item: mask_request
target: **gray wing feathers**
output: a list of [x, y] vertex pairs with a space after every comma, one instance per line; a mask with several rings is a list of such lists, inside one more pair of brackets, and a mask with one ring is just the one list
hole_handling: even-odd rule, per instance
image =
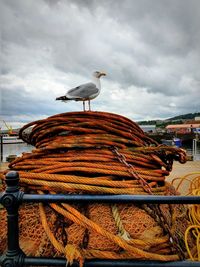
[[87, 98], [95, 94], [97, 94], [99, 90], [94, 83], [88, 83], [81, 85], [72, 89], [67, 92], [66, 97], [67, 97], [71, 99], [76, 98], [78, 99]]

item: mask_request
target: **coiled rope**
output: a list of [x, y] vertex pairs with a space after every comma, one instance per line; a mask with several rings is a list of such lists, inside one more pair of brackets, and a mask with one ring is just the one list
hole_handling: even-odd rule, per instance
[[52, 116], [46, 119], [32, 122], [24, 126], [20, 132], [20, 138], [37, 148], [30, 153], [25, 153], [20, 157], [10, 163], [9, 168], [19, 171], [23, 187], [27, 185], [30, 189], [43, 188], [50, 190], [56, 190], [64, 192], [87, 192], [118, 194], [161, 194], [164, 190], [164, 184], [165, 176], [169, 174], [174, 159], [178, 160], [183, 164], [186, 160], [186, 156], [184, 151], [179, 149], [165, 146], [160, 146], [153, 140], [146, 136], [136, 123], [122, 116], [114, 114], [102, 112], [71, 112]]
[[[136, 123], [120, 115], [102, 112], [71, 112], [52, 116], [48, 118], [29, 123], [22, 128], [19, 135], [26, 142], [36, 147], [31, 153], [25, 153], [10, 163], [8, 168], [19, 171], [20, 177], [20, 185], [27, 191], [34, 190], [40, 193], [65, 193], [126, 194], [156, 194], [161, 195], [166, 194], [166, 188], [165, 178], [172, 168], [173, 160], [178, 160], [181, 164], [186, 162], [186, 154], [184, 150], [157, 144], [157, 142], [146, 136]], [[167, 221], [160, 208], [147, 206], [146, 210], [163, 229], [165, 236], [146, 240], [130, 238], [129, 234], [124, 227], [117, 206], [112, 206], [112, 212], [118, 231], [118, 235], [111, 233], [79, 212], [76, 208], [66, 204], [59, 205], [55, 204], [49, 204], [53, 209], [64, 217], [85, 228], [96, 232], [116, 244], [125, 251], [121, 254], [115, 252], [81, 248], [69, 244], [65, 246], [57, 241], [47, 222], [44, 207], [40, 205], [41, 220], [46, 233], [56, 249], [64, 254], [70, 263], [75, 259], [83, 265], [83, 258], [97, 257], [102, 258], [139, 258], [163, 260], [175, 260], [184, 256], [180, 246], [173, 241], [174, 252], [169, 246], [169, 236], [172, 240], [169, 220]], [[175, 237], [173, 240], [178, 241]]]

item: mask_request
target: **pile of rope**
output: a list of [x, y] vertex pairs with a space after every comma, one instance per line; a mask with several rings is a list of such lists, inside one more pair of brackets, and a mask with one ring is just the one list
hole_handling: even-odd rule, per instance
[[[31, 153], [25, 153], [10, 163], [8, 168], [18, 171], [20, 176], [20, 184], [26, 192], [34, 191], [41, 194], [50, 193], [81, 194], [86, 193], [93, 194], [156, 194], [161, 195], [176, 194], [175, 190], [164, 181], [172, 168], [173, 160], [177, 160], [181, 163], [186, 162], [186, 155], [184, 150], [163, 145], [159, 145], [145, 134], [136, 123], [120, 115], [102, 112], [71, 112], [55, 115], [43, 120], [39, 120], [25, 125], [20, 132], [20, 137], [26, 142], [36, 147]], [[56, 255], [65, 255], [69, 263], [78, 260], [81, 266], [85, 258], [129, 259], [127, 258], [169, 261], [187, 258], [184, 243], [184, 232], [188, 225], [187, 210], [183, 205], [139, 205], [126, 204], [122, 205], [96, 204], [83, 205], [51, 204], [46, 206], [33, 204], [24, 206], [21, 211], [22, 220], [21, 231], [27, 233], [25, 238], [22, 233], [22, 247], [29, 254], [48, 256], [52, 255], [53, 248]], [[26, 223], [30, 225], [25, 214], [27, 208], [37, 214], [31, 223], [39, 229], [34, 238], [35, 242], [32, 246], [35, 252], [26, 247], [25, 241], [29, 235], [34, 236], [32, 232], [28, 234]], [[192, 239], [189, 239], [189, 246], [192, 247]], [[2, 175], [2, 181], [6, 177]], [[0, 245], [0, 251], [4, 249]]]

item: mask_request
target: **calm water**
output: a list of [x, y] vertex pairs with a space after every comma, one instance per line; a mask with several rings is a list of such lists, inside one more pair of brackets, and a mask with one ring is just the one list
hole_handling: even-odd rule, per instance
[[[34, 148], [34, 147], [25, 143], [21, 143], [19, 144], [4, 144], [3, 147], [3, 159], [4, 163], [6, 161], [6, 157], [10, 155], [15, 155], [19, 156], [24, 152], [31, 152]], [[195, 160], [200, 160], [200, 142], [198, 142], [197, 145], [197, 152]], [[191, 146], [187, 146], [183, 147], [187, 151], [188, 155], [192, 155], [192, 144]]]
[[23, 152], [31, 152], [34, 148], [34, 147], [25, 143], [14, 144], [14, 143], [12, 144], [3, 144], [3, 162], [7, 161], [6, 160], [6, 157], [10, 155], [15, 155], [19, 156], [22, 155]]

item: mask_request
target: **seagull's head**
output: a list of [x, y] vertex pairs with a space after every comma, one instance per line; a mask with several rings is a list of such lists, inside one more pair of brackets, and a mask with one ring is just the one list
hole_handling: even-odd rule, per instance
[[106, 73], [104, 72], [99, 71], [95, 71], [93, 74], [94, 77], [99, 78], [102, 76], [106, 76]]

